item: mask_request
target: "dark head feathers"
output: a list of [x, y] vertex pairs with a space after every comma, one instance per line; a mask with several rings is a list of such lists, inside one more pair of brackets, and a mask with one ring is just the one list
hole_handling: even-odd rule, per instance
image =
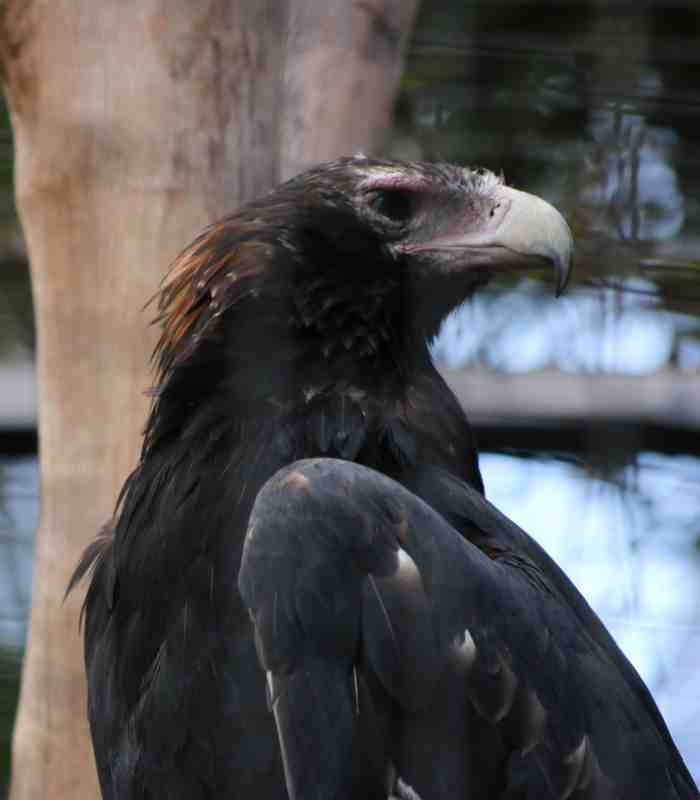
[[[220, 329], [220, 318], [244, 300], [261, 296], [265, 304], [258, 307], [267, 329], [277, 326], [276, 341], [283, 340], [285, 323], [307, 331], [306, 343], [325, 358], [333, 358], [345, 348], [356, 360], [376, 354], [376, 332], [402, 329], [401, 340], [415, 350], [415, 341], [435, 333], [441, 319], [496, 270], [529, 268], [549, 262], [556, 266], [559, 285], [565, 281], [571, 261], [571, 236], [562, 216], [544, 201], [508, 187], [493, 172], [441, 164], [380, 160], [357, 157], [321, 164], [205, 229], [177, 258], [162, 285], [158, 300], [162, 333], [154, 354], [160, 383], [172, 368], [198, 349], [200, 341]], [[255, 337], [256, 312], [246, 305], [246, 335]], [[402, 348], [397, 338], [389, 346]], [[234, 327], [240, 331], [240, 314]]]
[[163, 377], [180, 358], [187, 356], [198, 340], [224, 311], [239, 298], [243, 296], [251, 282], [264, 268], [270, 245], [244, 238], [247, 227], [254, 227], [232, 217], [228, 217], [209, 226], [177, 257], [163, 282], [158, 297], [159, 313], [155, 321], [163, 327], [153, 355], [159, 378]]
[[471, 171], [449, 165], [376, 160], [358, 156], [324, 164], [294, 178], [260, 199], [209, 226], [175, 259], [156, 297], [159, 311], [156, 321], [163, 327], [154, 354], [159, 380], [180, 360], [192, 352], [198, 341], [225, 310], [252, 291], [255, 280], [266, 269], [274, 248], [282, 245], [290, 255], [294, 249], [290, 228], [307, 232], [316, 226], [323, 235], [324, 225], [346, 239], [344, 246], [361, 250], [368, 240], [358, 236], [358, 228], [365, 227], [374, 243], [379, 244], [382, 237], [391, 238], [396, 232], [396, 224], [370, 230], [374, 221], [358, 201], [383, 189], [391, 189], [394, 199], [402, 189], [411, 191], [447, 188], [461, 196], [468, 194], [477, 202], [485, 190], [501, 181], [486, 170]]

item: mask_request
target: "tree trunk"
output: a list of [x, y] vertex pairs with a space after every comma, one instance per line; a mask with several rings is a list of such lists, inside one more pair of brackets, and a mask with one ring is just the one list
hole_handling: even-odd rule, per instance
[[136, 459], [147, 406], [143, 391], [149, 385], [148, 358], [156, 332], [147, 325], [155, 309], [143, 309], [168, 263], [202, 226], [311, 162], [361, 148], [376, 149], [389, 123], [402, 54], [418, 0], [197, 0], [5, 0], [0, 45], [15, 138], [17, 203], [28, 244], [37, 321], [42, 518], [37, 540], [33, 608], [14, 743], [12, 800], [43, 798], [92, 798], [99, 796], [85, 720], [84, 678], [78, 620], [82, 591], [62, 602], [64, 589], [80, 553], [113, 510], [117, 492]]

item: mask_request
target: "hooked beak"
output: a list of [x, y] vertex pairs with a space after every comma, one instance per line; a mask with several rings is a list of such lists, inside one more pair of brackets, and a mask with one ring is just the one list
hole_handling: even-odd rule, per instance
[[401, 248], [403, 252], [419, 254], [439, 251], [444, 254], [446, 267], [452, 271], [480, 269], [490, 272], [531, 267], [543, 260], [550, 263], [555, 271], [556, 296], [560, 295], [565, 289], [571, 273], [573, 253], [573, 240], [569, 227], [561, 214], [550, 204], [536, 196], [501, 184], [492, 189], [488, 196], [490, 201], [476, 217], [472, 216], [465, 224], [466, 230], [451, 231], [428, 242], [412, 243]]
[[565, 289], [570, 277], [573, 258], [573, 239], [568, 225], [557, 209], [537, 196], [505, 186], [501, 186], [496, 189], [497, 201], [507, 207], [499, 225], [492, 235], [492, 245], [506, 248], [520, 255], [543, 258], [551, 263], [555, 271], [556, 296], [560, 295]]

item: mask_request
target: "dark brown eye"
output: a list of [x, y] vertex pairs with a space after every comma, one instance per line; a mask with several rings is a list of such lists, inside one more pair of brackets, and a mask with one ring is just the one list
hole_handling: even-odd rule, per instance
[[415, 193], [403, 190], [383, 190], [376, 192], [370, 201], [371, 206], [375, 213], [395, 222], [403, 222], [409, 219], [413, 214], [415, 202]]

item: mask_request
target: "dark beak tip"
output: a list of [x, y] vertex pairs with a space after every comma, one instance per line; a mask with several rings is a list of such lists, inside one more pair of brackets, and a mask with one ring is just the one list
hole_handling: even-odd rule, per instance
[[554, 294], [556, 299], [558, 299], [562, 296], [566, 289], [568, 283], [568, 279], [558, 274]]
[[573, 259], [570, 255], [566, 260], [558, 260], [555, 264], [556, 277], [555, 298], [559, 298], [566, 290], [569, 284], [573, 266]]

